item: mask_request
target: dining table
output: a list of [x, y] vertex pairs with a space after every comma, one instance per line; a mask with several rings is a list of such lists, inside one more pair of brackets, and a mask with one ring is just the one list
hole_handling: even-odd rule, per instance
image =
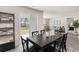
[[57, 34], [47, 36], [43, 34], [44, 35], [40, 34], [36, 36], [38, 37], [35, 39], [35, 38], [31, 36], [32, 37], [28, 37], [27, 42], [28, 46], [27, 44], [27, 50], [29, 51], [28, 45], [30, 45], [28, 43], [30, 42], [41, 49], [42, 51], [43, 49], [44, 48], [55, 43], [55, 41], [61, 38], [65, 33], [63, 33], [59, 34], [61, 33]]

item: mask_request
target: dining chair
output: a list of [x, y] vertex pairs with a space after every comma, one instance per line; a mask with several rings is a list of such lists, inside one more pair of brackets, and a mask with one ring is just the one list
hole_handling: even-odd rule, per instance
[[64, 51], [67, 52], [66, 43], [68, 34], [67, 32], [64, 36], [63, 34], [62, 46], [63, 51], [62, 52], [64, 52]]
[[[32, 42], [28, 41], [31, 39], [27, 38], [26, 39], [26, 40], [22, 38], [22, 35], [21, 38], [23, 50], [23, 52], [38, 52], [39, 51], [39, 47]], [[30, 43], [34, 44], [30, 46]]]
[[54, 32], [56, 34], [60, 33], [59, 32], [59, 30], [55, 29]]
[[28, 43], [27, 40], [23, 39], [22, 35], [21, 38], [21, 39], [23, 50], [23, 52], [25, 52], [29, 51], [28, 47]]
[[33, 31], [32, 33], [32, 37], [38, 35], [39, 35], [39, 31]]
[[54, 52], [61, 52], [62, 50], [62, 48], [61, 44], [63, 39], [63, 36], [59, 37], [61, 38], [56, 39], [56, 41], [54, 43]]
[[40, 34], [44, 34], [45, 32], [45, 30], [40, 30]]
[[41, 39], [40, 38], [42, 35], [39, 34], [39, 31], [33, 31], [32, 34], [32, 38], [35, 40]]
[[45, 30], [40, 30], [40, 36], [39, 34], [40, 38], [39, 36], [40, 39], [45, 39], [46, 35]]
[[56, 52], [65, 52], [63, 51], [67, 52], [66, 43], [68, 33], [65, 34], [61, 37], [56, 40], [55, 43], [54, 47]]

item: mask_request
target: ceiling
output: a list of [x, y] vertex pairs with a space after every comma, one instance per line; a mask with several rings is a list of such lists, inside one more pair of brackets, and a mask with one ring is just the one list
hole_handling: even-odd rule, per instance
[[30, 6], [30, 7], [35, 9], [44, 11], [45, 13], [56, 14], [68, 14], [75, 13], [79, 12], [79, 6]]

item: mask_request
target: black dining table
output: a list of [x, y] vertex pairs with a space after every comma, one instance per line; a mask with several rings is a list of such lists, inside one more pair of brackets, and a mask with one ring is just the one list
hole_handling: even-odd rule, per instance
[[[47, 36], [42, 37], [44, 36], [40, 34], [39, 34], [36, 40], [34, 37], [28, 37], [27, 41], [29, 41], [26, 43], [30, 42], [35, 45], [39, 47], [40, 49], [44, 49], [43, 48], [52, 44], [55, 43], [56, 39], [57, 40], [65, 34], [66, 33], [60, 33], [62, 34], [58, 34]], [[28, 48], [28, 44], [27, 47], [28, 51], [29, 49]]]

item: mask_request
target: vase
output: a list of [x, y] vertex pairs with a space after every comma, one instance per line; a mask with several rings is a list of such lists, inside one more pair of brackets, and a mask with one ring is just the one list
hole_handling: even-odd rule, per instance
[[49, 36], [49, 32], [46, 32], [46, 36]]

